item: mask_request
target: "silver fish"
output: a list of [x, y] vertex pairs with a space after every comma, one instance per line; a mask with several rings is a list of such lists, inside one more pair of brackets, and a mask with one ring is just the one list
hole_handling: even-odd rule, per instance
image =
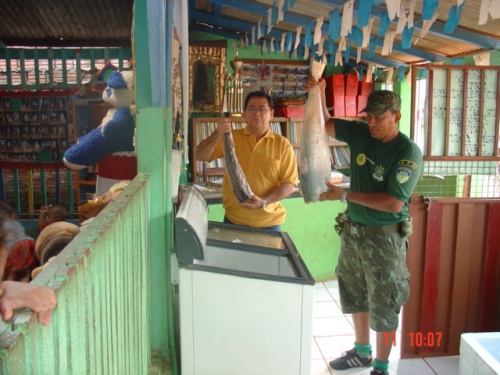
[[244, 173], [239, 163], [235, 150], [234, 142], [231, 131], [224, 134], [224, 159], [226, 171], [232, 189], [236, 197], [240, 203], [245, 203], [253, 195]]
[[[327, 191], [326, 181], [330, 180], [331, 168], [331, 162], [326, 133], [320, 93], [319, 88], [316, 87], [309, 91], [308, 97], [305, 104], [305, 113], [301, 131], [300, 146], [299, 174], [300, 184], [300, 191], [305, 203], [309, 203], [318, 201], [319, 195], [323, 192]], [[311, 75], [317, 80], [321, 77], [325, 64], [313, 60], [311, 63]]]

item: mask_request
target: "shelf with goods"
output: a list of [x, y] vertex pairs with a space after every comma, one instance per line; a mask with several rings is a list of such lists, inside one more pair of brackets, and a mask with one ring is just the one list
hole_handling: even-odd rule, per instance
[[[106, 115], [111, 106], [109, 104], [102, 102], [96, 102], [98, 103], [80, 104], [73, 104], [73, 141], [78, 143], [78, 139], [88, 133], [101, 124], [102, 120]], [[91, 167], [78, 170], [78, 178], [75, 182], [78, 190], [78, 195], [80, 202], [82, 202], [92, 198], [95, 193], [96, 185], [96, 167]]]
[[[349, 158], [349, 148], [346, 143], [337, 140], [327, 135], [327, 142], [332, 160], [332, 164], [336, 166], [337, 169], [348, 169], [350, 165]], [[295, 117], [289, 119], [287, 130], [287, 137], [290, 141], [294, 149], [297, 160], [299, 160], [300, 154], [300, 144], [301, 130], [303, 122], [303, 117]]]
[[27, 92], [5, 93], [0, 95], [0, 161], [32, 163], [45, 162], [61, 162], [62, 154], [68, 145], [71, 123], [71, 108], [69, 96], [72, 91], [63, 91], [59, 92]]
[[[215, 181], [223, 177], [224, 173], [224, 160], [221, 158], [208, 162], [201, 162], [194, 159], [194, 155], [198, 144], [212, 134], [216, 129], [218, 122], [225, 118], [219, 117], [200, 117], [198, 118], [193, 118], [191, 125], [192, 156], [192, 179], [194, 183]], [[287, 118], [276, 117], [271, 120], [271, 130], [280, 135], [286, 136]], [[246, 126], [246, 121], [244, 117], [230, 117], [231, 122], [234, 129], [240, 129]]]

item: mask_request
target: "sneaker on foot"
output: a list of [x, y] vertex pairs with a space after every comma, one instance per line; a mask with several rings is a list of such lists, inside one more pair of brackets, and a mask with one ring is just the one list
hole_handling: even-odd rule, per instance
[[389, 375], [389, 372], [380, 370], [381, 369], [375, 368], [370, 372], [370, 375]]
[[358, 355], [356, 350], [357, 349], [353, 348], [350, 350], [342, 353], [341, 357], [334, 360], [329, 363], [330, 367], [337, 370], [343, 370], [356, 367], [370, 367], [373, 363], [373, 358], [370, 350], [370, 354], [366, 357]]

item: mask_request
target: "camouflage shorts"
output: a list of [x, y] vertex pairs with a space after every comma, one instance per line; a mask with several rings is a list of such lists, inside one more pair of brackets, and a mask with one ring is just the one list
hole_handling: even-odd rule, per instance
[[406, 263], [407, 238], [397, 233], [380, 235], [360, 236], [343, 232], [341, 236], [341, 249], [336, 274], [338, 279], [341, 305], [344, 313], [349, 314], [370, 311], [370, 326], [374, 331], [381, 332], [397, 330], [398, 324], [398, 316], [402, 306], [407, 300], [409, 296], [409, 274]]

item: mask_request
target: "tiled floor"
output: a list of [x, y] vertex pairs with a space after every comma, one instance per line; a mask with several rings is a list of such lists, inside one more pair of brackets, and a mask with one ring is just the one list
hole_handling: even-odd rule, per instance
[[[312, 354], [312, 375], [348, 375], [361, 374], [366, 375], [370, 373], [371, 368], [362, 368], [339, 371], [329, 368], [328, 362], [337, 357], [344, 351], [352, 348], [354, 344], [354, 331], [350, 316], [341, 313], [337, 281], [330, 281], [316, 284], [314, 312]], [[397, 338], [395, 347], [391, 350], [389, 375], [458, 375], [459, 356], [410, 359], [399, 359], [400, 351]], [[375, 341], [375, 335], [373, 334], [372, 345]]]

